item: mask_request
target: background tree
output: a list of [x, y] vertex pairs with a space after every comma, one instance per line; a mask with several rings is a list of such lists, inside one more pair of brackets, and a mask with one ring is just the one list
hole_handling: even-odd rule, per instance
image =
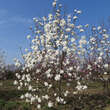
[[3, 79], [5, 75], [5, 64], [6, 66], [5, 61], [5, 52], [1, 50], [0, 51], [0, 79]]

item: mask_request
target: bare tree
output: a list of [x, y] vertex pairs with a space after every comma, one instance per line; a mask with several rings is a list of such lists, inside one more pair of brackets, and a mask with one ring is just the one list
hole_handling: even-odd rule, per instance
[[3, 79], [5, 74], [4, 75], [5, 71], [5, 52], [1, 50], [0, 51], [0, 79]]

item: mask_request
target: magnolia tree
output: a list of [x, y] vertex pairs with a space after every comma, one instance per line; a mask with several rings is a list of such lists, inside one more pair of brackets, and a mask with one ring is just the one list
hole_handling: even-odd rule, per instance
[[84, 57], [84, 60], [85, 62], [81, 71], [88, 74], [88, 72], [92, 75], [89, 77], [96, 78], [100, 76], [101, 75], [110, 73], [109, 72], [110, 56], [110, 41], [109, 30], [100, 25], [101, 26], [93, 26], [91, 29], [90, 35], [86, 37], [88, 38], [88, 40], [87, 49], [85, 46], [86, 53]]
[[110, 68], [109, 70], [110, 64], [110, 33], [109, 28], [104, 26], [105, 25], [98, 25], [100, 26], [95, 27], [97, 26], [93, 26], [92, 29], [91, 36], [89, 38], [89, 46], [88, 55], [88, 59], [86, 64], [88, 64], [89, 70], [89, 71], [91, 74], [91, 78], [96, 80], [97, 79], [104, 81], [104, 88], [105, 86], [108, 90], [109, 77], [110, 77], [109, 73], [110, 75]]
[[18, 86], [18, 90], [22, 89], [23, 88], [27, 88], [28, 92], [27, 93], [22, 95], [21, 98], [26, 100], [26, 102], [37, 105], [37, 108], [40, 109], [45, 105], [48, 105], [48, 107], [54, 107], [58, 105], [58, 103], [62, 104], [66, 104], [67, 103], [66, 98], [69, 96], [74, 96], [74, 95], [87, 89], [87, 85], [85, 84], [85, 80], [90, 78], [92, 75], [92, 73], [96, 75], [99, 73], [106, 74], [107, 72], [109, 61], [109, 51], [108, 53], [109, 48], [108, 44], [110, 45], [109, 41], [109, 37], [107, 31], [99, 26], [98, 28], [94, 27], [92, 28], [92, 32], [91, 36], [87, 36], [88, 24], [84, 25], [81, 25], [77, 22], [81, 13], [81, 11], [75, 9], [73, 13], [68, 15], [64, 14], [63, 13], [61, 4], [57, 3], [57, 0], [53, 0], [55, 1], [52, 3], [53, 9], [53, 14], [49, 14], [48, 17], [37, 18], [33, 18], [35, 24], [35, 28], [31, 28], [32, 32], [32, 35], [28, 35], [27, 38], [31, 41], [30, 48], [26, 49], [25, 48], [25, 52], [22, 56], [24, 61], [23, 65], [18, 59], [15, 59], [15, 65], [18, 67], [22, 67], [22, 70], [18, 73], [16, 73], [17, 80], [14, 81], [14, 84]]
[[89, 45], [90, 48], [89, 53], [89, 60], [93, 61], [92, 62], [92, 67], [93, 67], [92, 71], [95, 70], [93, 71], [99, 75], [103, 74], [101, 73], [105, 74], [109, 73], [109, 68], [110, 60], [109, 56], [110, 58], [110, 38], [108, 29], [107, 29], [102, 26], [94, 27], [96, 26], [92, 27], [92, 35], [90, 36]]

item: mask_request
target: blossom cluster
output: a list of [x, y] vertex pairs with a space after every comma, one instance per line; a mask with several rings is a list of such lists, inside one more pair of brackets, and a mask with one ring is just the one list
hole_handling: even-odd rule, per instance
[[[79, 19], [79, 15], [83, 12], [80, 10], [75, 9], [73, 13], [68, 15], [62, 15], [62, 5], [56, 2], [58, 2], [59, 1], [55, 0], [52, 4], [54, 10], [54, 14], [50, 14], [46, 17], [38, 18], [33, 18], [33, 20], [35, 24], [35, 28], [32, 28], [33, 35], [28, 35], [27, 38], [31, 40], [31, 44], [29, 49], [26, 48], [24, 53], [22, 57], [23, 57], [24, 62], [23, 66], [22, 64], [19, 60], [15, 59], [15, 65], [19, 67], [21, 66], [22, 68], [21, 72], [16, 74], [17, 80], [13, 82], [15, 83], [13, 84], [17, 85], [19, 90], [23, 88], [25, 88], [29, 91], [27, 93], [22, 95], [21, 98], [26, 100], [26, 102], [30, 102], [31, 104], [35, 103], [36, 104], [38, 109], [40, 109], [44, 105], [48, 105], [48, 107], [58, 106], [56, 105], [59, 103], [64, 104], [68, 103], [66, 101], [66, 97], [68, 97], [70, 93], [71, 94], [75, 95], [76, 94], [80, 91], [87, 89], [87, 85], [86, 84], [82, 84], [80, 83], [94, 76], [97, 76], [97, 74], [108, 74], [109, 65], [110, 39], [108, 32], [105, 28], [103, 28], [100, 26], [96, 27], [92, 27], [92, 31], [91, 35], [87, 35], [88, 30], [89, 26], [88, 24], [82, 25], [77, 22]], [[62, 87], [65, 85], [66, 89]]]

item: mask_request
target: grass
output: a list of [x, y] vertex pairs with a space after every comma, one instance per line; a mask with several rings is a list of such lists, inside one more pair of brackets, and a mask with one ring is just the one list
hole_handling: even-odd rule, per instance
[[[79, 100], [77, 94], [75, 97], [71, 97], [71, 96], [67, 98], [67, 100], [68, 104], [65, 106], [63, 106], [59, 104], [57, 109], [53, 108], [54, 109], [49, 109], [46, 104], [43, 108], [43, 110], [64, 110], [64, 107], [68, 108], [65, 110], [71, 110], [72, 106], [71, 103], [74, 104], [75, 107], [76, 105], [76, 110], [110, 110], [110, 99], [109, 95], [104, 94], [103, 85], [102, 87], [103, 83], [102, 82], [98, 82], [96, 81], [94, 82], [89, 82], [88, 86], [88, 90], [85, 91], [85, 94], [81, 95], [81, 100]], [[19, 97], [22, 95], [20, 94], [26, 93], [26, 90], [22, 90], [18, 91], [16, 87], [13, 84], [13, 80], [7, 80], [3, 81], [0, 81], [0, 83], [3, 83], [3, 85], [0, 85], [0, 110], [36, 110], [34, 106], [30, 105], [28, 103], [24, 103], [26, 102], [20, 100]], [[110, 84], [109, 87], [110, 89]], [[75, 108], [73, 109], [74, 110], [75, 110]]]
[[106, 110], [110, 110], [110, 105], [109, 105], [104, 108]]

